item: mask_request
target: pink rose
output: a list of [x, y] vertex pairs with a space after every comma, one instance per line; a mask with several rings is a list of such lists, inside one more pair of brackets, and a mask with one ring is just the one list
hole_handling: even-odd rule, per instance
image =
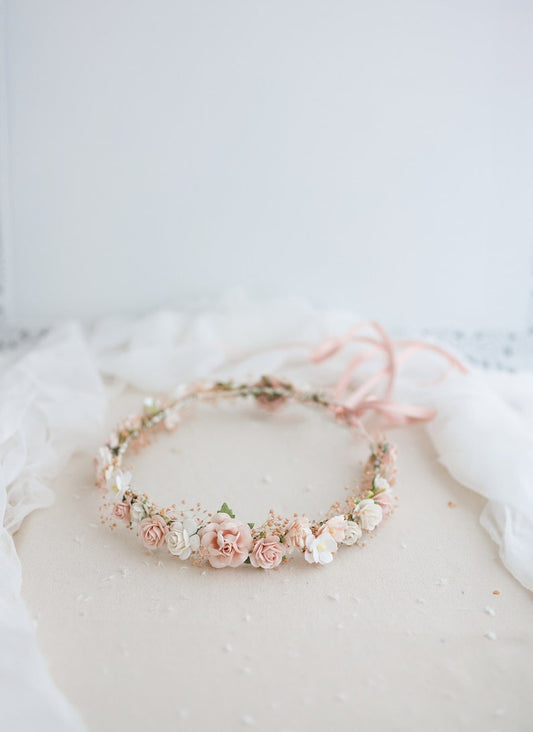
[[270, 569], [276, 567], [281, 563], [284, 553], [284, 547], [280, 540], [279, 536], [274, 535], [270, 535], [261, 538], [256, 541], [250, 556], [250, 562], [255, 567], [260, 567], [264, 569]]
[[154, 549], [162, 546], [165, 542], [166, 535], [168, 532], [168, 527], [163, 517], [159, 515], [153, 515], [155, 516], [145, 518], [140, 522], [139, 529], [139, 534], [145, 546], [150, 549]]
[[253, 541], [249, 525], [231, 518], [227, 513], [216, 513], [210, 522], [198, 532], [200, 537], [201, 551], [202, 555], [207, 558], [210, 564], [215, 568], [236, 567], [244, 563], [252, 547]]
[[289, 550], [297, 548], [303, 551], [305, 547], [305, 542], [307, 537], [311, 532], [308, 518], [305, 516], [296, 518], [290, 523], [284, 536], [284, 543]]
[[113, 511], [114, 516], [122, 520], [129, 522], [130, 520], [130, 501], [123, 501], [115, 504]]
[[343, 515], [337, 515], [326, 522], [321, 528], [319, 532], [319, 535], [325, 532], [329, 532], [338, 545], [344, 540], [346, 527], [346, 521]]
[[374, 501], [380, 505], [382, 509], [383, 517], [389, 516], [392, 511], [393, 507], [393, 502], [390, 493], [384, 491], [379, 493], [374, 496]]

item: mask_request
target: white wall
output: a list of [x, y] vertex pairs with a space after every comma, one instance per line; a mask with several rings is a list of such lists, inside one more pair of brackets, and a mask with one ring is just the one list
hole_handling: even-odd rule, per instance
[[112, 310], [130, 311], [183, 302], [239, 284], [258, 294], [291, 293], [311, 296], [318, 301], [353, 307], [395, 325], [519, 328], [525, 325], [531, 269], [533, 179], [533, 2], [529, 0], [88, 0], [5, 0], [10, 206], [3, 202], [4, 218], [10, 213], [11, 234], [4, 237], [10, 261], [11, 319], [17, 322], [43, 322], [66, 315], [89, 317]]

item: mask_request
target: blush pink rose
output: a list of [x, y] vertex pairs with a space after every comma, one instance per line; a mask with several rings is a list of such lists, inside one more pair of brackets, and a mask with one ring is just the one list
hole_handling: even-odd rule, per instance
[[227, 513], [217, 513], [212, 518], [210, 522], [198, 532], [200, 537], [201, 553], [214, 568], [237, 567], [245, 562], [252, 547], [253, 541], [249, 526], [245, 523], [232, 519]]
[[294, 519], [289, 525], [284, 536], [284, 545], [290, 550], [297, 549], [304, 550], [307, 536], [311, 533], [309, 520], [305, 515]]
[[145, 546], [150, 549], [160, 548], [165, 542], [166, 536], [168, 532], [168, 527], [163, 517], [159, 515], [145, 518], [140, 522], [139, 529], [139, 534]]
[[374, 501], [380, 505], [382, 509], [383, 517], [389, 516], [392, 511], [393, 507], [393, 502], [390, 493], [384, 491], [374, 496]]
[[250, 556], [250, 561], [253, 566], [265, 569], [270, 569], [276, 567], [281, 563], [284, 553], [284, 546], [280, 541], [279, 536], [274, 535], [270, 535], [261, 538], [256, 541]]
[[129, 522], [130, 520], [130, 501], [123, 501], [115, 504], [113, 511], [114, 516], [121, 520]]

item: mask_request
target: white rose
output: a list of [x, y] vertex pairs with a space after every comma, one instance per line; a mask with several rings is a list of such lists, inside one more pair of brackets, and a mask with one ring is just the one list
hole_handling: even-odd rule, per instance
[[358, 523], [353, 521], [347, 521], [345, 529], [344, 539], [342, 543], [346, 545], [352, 545], [358, 542], [362, 535], [362, 530]]
[[131, 507], [130, 512], [130, 519], [133, 524], [138, 524], [147, 516], [147, 512], [144, 504], [139, 502], [135, 502]]
[[373, 499], [364, 499], [357, 505], [357, 519], [362, 529], [370, 531], [374, 530], [377, 525], [382, 521], [382, 509], [379, 504], [375, 503]]
[[390, 490], [390, 484], [385, 478], [378, 474], [374, 479], [373, 485], [375, 490], [386, 491]]
[[198, 523], [193, 519], [185, 519], [182, 521], [174, 521], [171, 526], [166, 538], [168, 551], [172, 554], [179, 557], [180, 559], [185, 560], [189, 557], [192, 551], [198, 551], [200, 544], [200, 539], [196, 532], [198, 528]]

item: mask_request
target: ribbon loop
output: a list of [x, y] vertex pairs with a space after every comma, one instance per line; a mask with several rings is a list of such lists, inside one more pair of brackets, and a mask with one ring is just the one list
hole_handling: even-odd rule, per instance
[[[433, 352], [445, 359], [449, 364], [463, 374], [469, 373], [467, 367], [456, 357], [441, 346], [420, 340], [399, 340], [394, 342], [382, 326], [376, 321], [356, 323], [348, 332], [340, 336], [331, 336], [318, 345], [311, 354], [310, 359], [318, 364], [336, 355], [350, 342], [354, 342], [369, 345], [364, 351], [352, 359], [333, 388], [333, 395], [338, 404], [332, 409], [338, 418], [350, 424], [359, 425], [363, 416], [372, 411], [382, 415], [391, 426], [396, 426], [429, 421], [436, 415], [434, 410], [423, 406], [396, 402], [393, 397], [399, 366], [404, 363], [417, 352], [424, 350]], [[379, 355], [385, 355], [385, 365], [377, 372], [366, 379], [342, 401], [355, 373], [361, 365]], [[382, 396], [375, 395], [374, 390], [382, 381], [386, 381]], [[373, 336], [357, 335], [365, 326], [375, 331]]]

